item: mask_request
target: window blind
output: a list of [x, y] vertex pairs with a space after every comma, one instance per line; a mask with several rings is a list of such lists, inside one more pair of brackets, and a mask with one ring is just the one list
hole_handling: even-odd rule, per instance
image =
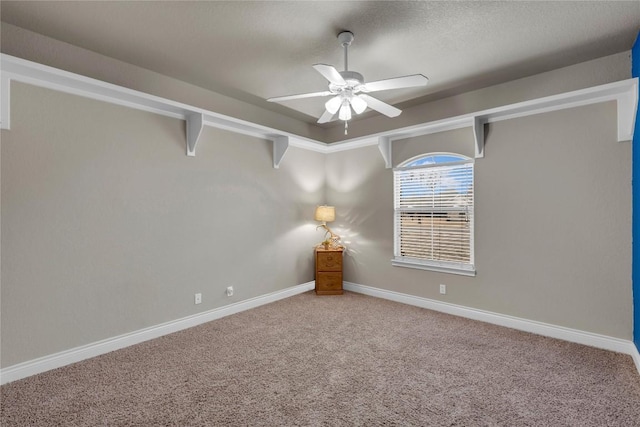
[[395, 260], [408, 260], [431, 265], [469, 270], [473, 269], [473, 207], [474, 199], [473, 176], [473, 161], [467, 160], [442, 164], [432, 164], [394, 169], [395, 249]]

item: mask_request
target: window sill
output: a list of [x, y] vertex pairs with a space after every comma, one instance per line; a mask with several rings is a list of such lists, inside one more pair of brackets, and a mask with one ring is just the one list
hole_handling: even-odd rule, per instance
[[411, 268], [453, 274], [468, 276], [476, 276], [475, 266], [471, 265], [458, 267], [454, 266], [436, 265], [424, 262], [401, 259], [392, 259], [391, 262], [393, 266]]

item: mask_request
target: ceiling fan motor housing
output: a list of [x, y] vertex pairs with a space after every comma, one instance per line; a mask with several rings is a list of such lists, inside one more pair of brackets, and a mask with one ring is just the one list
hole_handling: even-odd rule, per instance
[[364, 79], [362, 75], [362, 74], [359, 73], [354, 71], [339, 71], [340, 74], [347, 83], [348, 88], [349, 87], [353, 87], [354, 88], [364, 83]]

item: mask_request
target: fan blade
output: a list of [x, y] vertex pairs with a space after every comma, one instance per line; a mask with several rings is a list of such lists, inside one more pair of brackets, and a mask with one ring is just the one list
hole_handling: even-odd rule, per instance
[[316, 97], [320, 97], [332, 95], [333, 93], [329, 91], [324, 91], [322, 92], [308, 93], [277, 97], [269, 98], [266, 100], [269, 102], [278, 102], [297, 99]]
[[417, 75], [412, 75], [371, 82], [364, 84], [362, 90], [365, 92], [371, 92], [385, 90], [424, 86], [429, 82], [428, 78], [421, 74], [415, 74]]
[[401, 114], [402, 111], [384, 102], [365, 94], [358, 95], [367, 103], [368, 107], [380, 113], [389, 117], [396, 117]]
[[336, 69], [332, 66], [324, 64], [316, 64], [312, 66], [315, 69], [327, 79], [330, 83], [341, 86], [346, 86], [347, 84], [344, 79]]
[[331, 112], [325, 110], [325, 111], [322, 116], [318, 119], [317, 123], [325, 123], [329, 122], [333, 118], [334, 114], [330, 113]]

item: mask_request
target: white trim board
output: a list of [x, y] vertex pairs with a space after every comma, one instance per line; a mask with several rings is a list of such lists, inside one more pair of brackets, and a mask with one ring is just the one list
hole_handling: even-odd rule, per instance
[[[0, 53], [0, 129], [10, 129], [10, 81], [16, 81], [155, 113], [188, 121], [196, 117], [201, 124], [273, 141], [287, 137], [291, 146], [323, 153], [331, 153], [378, 144], [382, 137], [391, 143], [396, 140], [466, 127], [474, 127], [477, 157], [484, 157], [483, 124], [487, 123], [609, 101], [617, 101], [617, 123], [618, 141], [632, 140], [638, 103], [638, 78], [630, 79], [526, 101], [382, 132], [330, 144], [211, 111], [87, 77], [8, 55]], [[194, 156], [199, 134], [188, 141], [187, 155]]]
[[344, 289], [350, 291], [402, 303], [493, 324], [540, 335], [630, 355], [633, 359], [639, 374], [640, 374], [640, 355], [634, 343], [631, 341], [559, 326], [491, 312], [410, 295], [362, 285], [350, 282], [344, 282]]
[[85, 345], [17, 364], [0, 370], [0, 384], [4, 384], [67, 365], [127, 347], [224, 317], [299, 294], [315, 288], [315, 280], [300, 285], [273, 292], [267, 294], [175, 320]]

